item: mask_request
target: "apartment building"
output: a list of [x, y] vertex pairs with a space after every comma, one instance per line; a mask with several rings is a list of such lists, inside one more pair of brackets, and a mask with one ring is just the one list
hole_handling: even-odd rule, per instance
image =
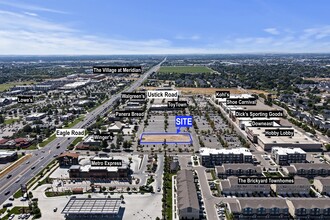
[[306, 152], [304, 151], [300, 148], [287, 148], [277, 147], [273, 147], [271, 151], [271, 155], [274, 161], [279, 165], [288, 165], [292, 163], [305, 163], [306, 161]]
[[196, 187], [196, 185], [195, 187], [193, 172], [190, 170], [180, 170], [177, 174], [177, 198], [178, 204], [179, 218], [182, 219], [199, 219], [200, 215], [199, 216], [200, 210], [197, 194]]
[[251, 163], [253, 162], [252, 157], [252, 153], [246, 148], [223, 149], [222, 149], [201, 148], [200, 150], [200, 154], [202, 163], [203, 166], [210, 167], [219, 166], [223, 164], [224, 163]]
[[327, 177], [325, 176], [330, 176], [330, 166], [329, 164], [319, 163], [320, 164], [314, 163], [293, 163], [289, 166], [285, 167], [283, 167], [283, 172], [284, 174], [293, 176], [296, 175], [308, 178], [313, 178], [318, 176]]
[[289, 208], [289, 212], [291, 216], [295, 219], [330, 219], [330, 198], [293, 198], [286, 201]]
[[216, 166], [215, 169], [216, 174], [218, 178], [226, 178], [230, 176], [262, 176], [262, 168], [251, 164], [245, 163], [247, 164], [241, 163], [237, 164], [224, 164], [221, 166]]
[[257, 219], [289, 219], [289, 209], [285, 199], [281, 198], [255, 198], [239, 198], [234, 202], [228, 203], [229, 212], [233, 214], [234, 219], [244, 220]]
[[287, 195], [291, 196], [294, 195], [308, 195], [310, 190], [310, 184], [307, 178], [296, 176], [294, 179], [294, 184], [271, 184], [271, 189], [279, 195], [283, 195], [283, 196]]
[[258, 193], [261, 193], [266, 195], [270, 194], [270, 184], [242, 184], [238, 183], [238, 177], [231, 176], [224, 180], [221, 180], [220, 183], [220, 188], [223, 194], [227, 195], [232, 194], [239, 194], [243, 195], [247, 194], [250, 195]]
[[324, 178], [320, 177], [315, 177], [314, 180], [313, 185], [314, 187], [319, 193], [324, 194], [330, 195], [330, 178], [329, 176]]

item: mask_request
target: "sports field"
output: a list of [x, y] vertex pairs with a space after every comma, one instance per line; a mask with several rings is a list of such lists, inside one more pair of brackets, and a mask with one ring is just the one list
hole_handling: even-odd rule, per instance
[[202, 66], [161, 66], [159, 72], [164, 73], [210, 73], [212, 70], [206, 67]]
[[15, 86], [16, 85], [24, 85], [26, 84], [27, 85], [35, 83], [32, 81], [23, 81], [21, 82], [12, 82], [1, 84], [0, 85], [0, 92], [4, 91], [10, 88]]
[[181, 143], [186, 143], [191, 141], [191, 137], [190, 134], [186, 133], [177, 133], [179, 134], [171, 133], [144, 133], [141, 138], [141, 142], [139, 143], [164, 143], [164, 140], [166, 140], [166, 143], [172, 143], [170, 142]]

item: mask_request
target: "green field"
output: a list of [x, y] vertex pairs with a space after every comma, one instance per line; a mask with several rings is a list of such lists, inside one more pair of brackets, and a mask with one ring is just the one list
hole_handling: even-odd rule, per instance
[[6, 119], [4, 122], [4, 124], [12, 124], [16, 122], [17, 121], [19, 121], [19, 119]]
[[50, 143], [52, 141], [56, 139], [56, 135], [54, 134], [49, 137], [47, 138], [49, 139], [47, 139], [38, 145], [41, 147], [43, 147]]
[[16, 85], [25, 85], [32, 84], [35, 82], [33, 81], [23, 81], [21, 82], [12, 82], [8, 83], [0, 84], [0, 92], [4, 91], [10, 88], [15, 86]]
[[161, 66], [159, 72], [164, 73], [210, 73], [211, 71], [212, 70], [208, 68], [203, 66]]

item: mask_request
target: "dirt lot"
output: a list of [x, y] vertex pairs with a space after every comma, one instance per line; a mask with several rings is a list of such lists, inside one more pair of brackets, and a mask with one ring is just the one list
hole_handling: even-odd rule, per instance
[[[182, 94], [198, 94], [211, 95], [215, 94], [215, 91], [230, 91], [231, 94], [238, 94], [251, 93], [258, 94], [263, 93], [267, 96], [268, 92], [262, 90], [258, 90], [250, 89], [242, 90], [235, 88], [199, 88], [181, 87], [177, 87], [176, 89], [180, 91], [181, 91]], [[158, 87], [145, 87], [146, 90], [153, 90], [157, 88]]]
[[309, 80], [317, 82], [326, 81], [330, 81], [330, 78], [304, 78], [305, 80]]
[[142, 139], [141, 143], [146, 142], [164, 142], [165, 139], [166, 141], [167, 142], [179, 142], [177, 143], [183, 142], [187, 142], [191, 141], [190, 136], [189, 134], [144, 134], [142, 138]]

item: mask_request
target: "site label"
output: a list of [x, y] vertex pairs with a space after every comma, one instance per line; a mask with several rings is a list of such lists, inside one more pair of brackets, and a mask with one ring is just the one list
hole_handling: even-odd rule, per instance
[[273, 127], [274, 121], [270, 120], [271, 121], [265, 120], [252, 120], [251, 122], [251, 126], [254, 127]]
[[193, 120], [192, 116], [176, 116], [175, 120], [176, 126], [177, 127], [192, 127], [193, 125]]
[[215, 93], [215, 97], [218, 98], [230, 98], [230, 91], [216, 91]]
[[174, 99], [179, 97], [179, 91], [173, 90], [155, 91], [157, 90], [150, 90], [148, 91], [147, 92], [147, 98], [153, 98], [158, 99], [156, 98], [163, 99], [171, 99], [175, 98]]
[[144, 117], [145, 113], [144, 111], [115, 111], [115, 117]]
[[284, 114], [282, 110], [264, 111], [252, 111], [240, 110], [236, 110], [235, 113], [235, 117], [252, 117], [250, 118], [257, 117], [262, 117], [266, 118], [275, 117], [284, 117]]
[[255, 105], [257, 104], [257, 100], [253, 98], [246, 99], [234, 98], [229, 98], [227, 99], [226, 100], [226, 105]]
[[168, 108], [187, 108], [188, 106], [188, 102], [186, 101], [168, 101], [167, 104], [168, 104]]
[[93, 137], [94, 140], [102, 140], [100, 141], [105, 140], [110, 140], [111, 138], [110, 134], [94, 134]]
[[20, 103], [33, 103], [34, 101], [34, 100], [33, 96], [17, 96], [17, 102]]
[[94, 66], [93, 69], [93, 73], [142, 73], [142, 67], [140, 66]]
[[293, 177], [238, 177], [238, 184], [294, 184], [294, 182], [295, 182]]
[[91, 166], [101, 166], [116, 167], [121, 167], [122, 165], [122, 160], [97, 160], [93, 159], [95, 160], [91, 160]]
[[56, 137], [84, 137], [85, 135], [85, 129], [56, 129]]
[[141, 92], [136, 92], [132, 93], [121, 93], [121, 98], [124, 99], [128, 99], [132, 100], [133, 99], [146, 99], [146, 94]]
[[292, 129], [266, 129], [265, 132], [265, 136], [292, 136], [290, 137], [294, 136], [294, 130]]

